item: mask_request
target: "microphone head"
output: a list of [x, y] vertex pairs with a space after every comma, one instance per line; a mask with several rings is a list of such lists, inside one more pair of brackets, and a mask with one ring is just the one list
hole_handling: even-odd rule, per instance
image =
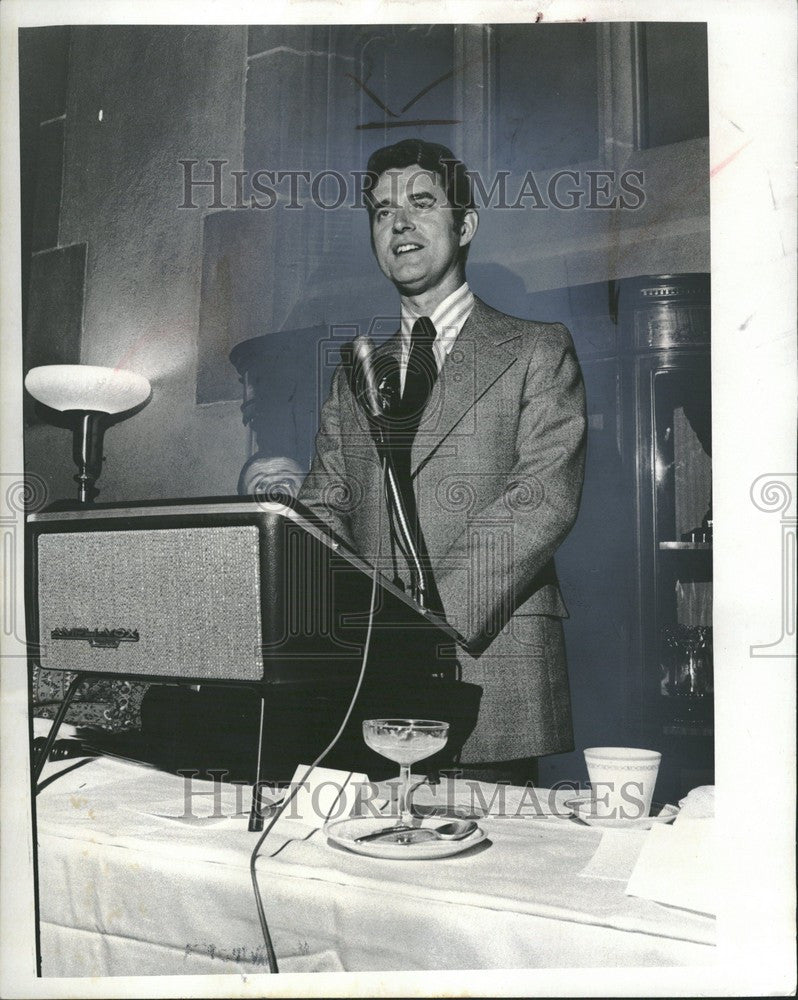
[[343, 345], [341, 354], [351, 390], [359, 404], [370, 418], [382, 418], [383, 410], [374, 371], [373, 360], [374, 345], [370, 337], [362, 335]]
[[350, 343], [355, 360], [362, 364], [370, 364], [372, 355], [374, 350], [374, 345], [372, 339], [366, 335], [357, 335]]

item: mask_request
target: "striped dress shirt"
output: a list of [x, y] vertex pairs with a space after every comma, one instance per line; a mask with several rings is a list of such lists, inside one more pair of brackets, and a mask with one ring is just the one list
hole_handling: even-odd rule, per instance
[[[474, 295], [465, 281], [461, 286], [440, 303], [429, 317], [436, 329], [436, 338], [433, 347], [439, 373], [446, 358], [451, 351], [457, 337], [473, 309]], [[403, 393], [413, 325], [422, 314], [414, 310], [407, 299], [402, 296], [400, 335], [402, 346], [400, 376], [400, 386]]]

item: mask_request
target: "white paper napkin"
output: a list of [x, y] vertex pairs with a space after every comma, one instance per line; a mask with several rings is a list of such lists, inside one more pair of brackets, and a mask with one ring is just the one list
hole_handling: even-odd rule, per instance
[[329, 821], [348, 817], [356, 806], [361, 792], [361, 786], [368, 782], [366, 774], [317, 767], [305, 778], [309, 765], [300, 765], [295, 771], [286, 794], [288, 798], [298, 785], [297, 790], [272, 828], [271, 835], [294, 837], [298, 826], [307, 832], [321, 828]]
[[649, 831], [616, 829], [610, 828], [603, 831], [601, 841], [587, 865], [579, 874], [584, 877], [625, 882], [629, 880], [647, 837]]
[[706, 914], [716, 915], [718, 895], [716, 867], [715, 824], [714, 819], [692, 819], [688, 817], [680, 817], [673, 825], [656, 825], [649, 832], [627, 887], [627, 894]]

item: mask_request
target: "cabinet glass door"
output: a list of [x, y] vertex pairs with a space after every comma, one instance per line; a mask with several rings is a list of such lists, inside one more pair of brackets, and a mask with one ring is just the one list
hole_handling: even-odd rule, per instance
[[692, 361], [689, 368], [671, 367], [653, 373], [654, 527], [656, 550], [656, 609], [660, 651], [659, 695], [666, 731], [702, 734], [711, 725], [713, 685], [712, 658], [712, 575], [711, 406], [709, 368]]

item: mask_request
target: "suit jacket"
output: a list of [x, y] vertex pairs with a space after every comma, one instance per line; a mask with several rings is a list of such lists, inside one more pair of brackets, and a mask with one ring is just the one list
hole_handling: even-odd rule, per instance
[[[506, 760], [569, 750], [574, 746], [561, 619], [566, 616], [552, 556], [575, 521], [581, 494], [586, 437], [584, 386], [570, 335], [562, 324], [545, 324], [508, 317], [478, 300], [444, 364], [424, 412], [412, 450], [412, 474], [422, 529], [447, 618], [463, 637], [462, 679], [484, 687], [478, 725], [466, 744], [461, 759], [465, 762]], [[314, 460], [299, 497], [363, 556], [391, 575], [390, 543], [380, 465], [365, 419], [352, 395], [344, 372], [339, 368], [322, 412]], [[379, 349], [399, 354], [398, 334]]]

